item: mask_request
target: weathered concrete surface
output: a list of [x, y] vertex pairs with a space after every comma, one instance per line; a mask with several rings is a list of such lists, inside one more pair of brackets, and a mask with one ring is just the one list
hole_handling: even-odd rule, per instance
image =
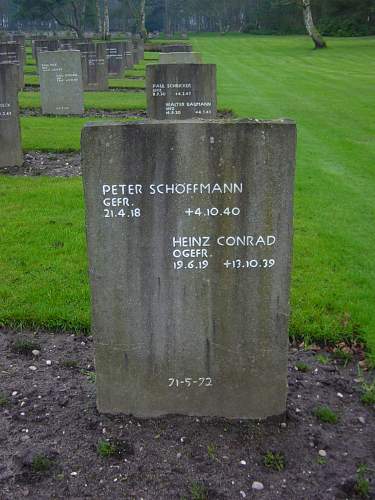
[[161, 53], [159, 61], [160, 64], [201, 64], [203, 61], [200, 53], [194, 52], [173, 52], [169, 53]]
[[132, 40], [128, 40], [123, 42], [123, 46], [125, 61], [125, 68], [129, 69], [133, 68], [134, 64], [134, 49]]
[[26, 38], [24, 34], [18, 33], [14, 33], [16, 34], [12, 34], [12, 41], [19, 43], [20, 47], [21, 47], [21, 51], [23, 58], [23, 64], [26, 64]]
[[59, 48], [59, 43], [57, 39], [38, 39], [32, 41], [32, 54], [35, 59], [38, 66], [38, 56], [40, 52], [47, 51], [51, 51], [58, 50]]
[[21, 45], [15, 41], [8, 41], [10, 42], [0, 43], [0, 63], [11, 63], [17, 66], [17, 74], [18, 90], [22, 90], [24, 86], [24, 57]]
[[5, 167], [22, 166], [23, 162], [23, 156], [21, 142], [21, 134], [19, 117], [18, 94], [17, 86], [18, 76], [17, 65], [6, 63], [0, 63], [0, 167]]
[[80, 115], [84, 112], [81, 55], [79, 50], [61, 50], [50, 52], [41, 52], [38, 59], [40, 80], [40, 86], [42, 110], [42, 114], [67, 115]]
[[133, 42], [134, 50], [135, 50], [137, 54], [136, 56], [138, 63], [144, 59], [144, 46], [145, 48], [144, 40], [142, 39], [134, 39]]
[[76, 44], [80, 42], [85, 42], [82, 40], [67, 38], [63, 38], [65, 39], [59, 39], [58, 42], [58, 46], [59, 50], [75, 50], [76, 48]]
[[149, 118], [158, 120], [167, 119], [174, 120], [178, 119], [203, 118], [212, 118], [216, 116], [217, 108], [216, 83], [216, 65], [210, 64], [161, 64], [159, 65], [148, 65], [146, 68], [146, 79], [147, 113]]
[[77, 43], [76, 48], [81, 51], [82, 72], [83, 82], [83, 87], [85, 91], [102, 91], [108, 90], [108, 72], [106, 54], [106, 43], [94, 43], [90, 42], [88, 43]]
[[139, 40], [135, 39], [132, 39], [133, 53], [133, 63], [136, 64], [134, 65], [139, 64], [140, 60], [138, 48], [138, 44]]
[[120, 77], [124, 74], [125, 64], [124, 43], [120, 41], [118, 42], [106, 42], [106, 55], [107, 61], [108, 75], [114, 77]]
[[94, 337], [96, 345], [97, 403], [99, 411], [113, 413], [121, 412], [147, 417], [171, 413], [239, 418], [261, 418], [284, 413], [286, 406], [289, 296], [292, 232], [292, 202], [296, 131], [292, 122], [190, 120], [85, 126], [82, 137], [82, 152]]

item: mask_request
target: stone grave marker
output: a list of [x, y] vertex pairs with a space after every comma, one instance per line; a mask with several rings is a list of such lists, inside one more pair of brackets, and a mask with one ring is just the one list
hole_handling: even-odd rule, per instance
[[83, 87], [85, 91], [102, 91], [108, 90], [108, 72], [106, 54], [106, 43], [95, 43], [89, 42], [87, 43], [78, 43], [76, 46], [81, 52]]
[[13, 41], [6, 42], [0, 43], [0, 63], [10, 63], [15, 65], [17, 69], [18, 79], [17, 78], [18, 86], [18, 90], [23, 89], [24, 85], [24, 57], [20, 43]]
[[139, 56], [138, 45], [139, 40], [137, 39], [132, 39], [133, 53], [133, 63], [136, 64], [134, 65], [139, 64], [140, 60]]
[[203, 64], [202, 58], [200, 53], [194, 52], [173, 52], [169, 53], [160, 53], [159, 64]]
[[118, 42], [106, 42], [106, 53], [108, 69], [108, 75], [115, 77], [122, 77], [125, 68], [125, 64], [124, 43], [120, 41]]
[[42, 111], [43, 114], [63, 115], [80, 115], [84, 113], [83, 96], [83, 89], [81, 59], [80, 51], [76, 50], [70, 51], [64, 50], [50, 52], [46, 51], [39, 54], [38, 62], [39, 66], [40, 84]]
[[133, 42], [130, 40], [126, 40], [128, 41], [123, 42], [124, 48], [123, 48], [125, 60], [125, 68], [129, 69], [133, 68], [134, 64], [134, 51]]
[[194, 117], [199, 118], [212, 118], [216, 116], [217, 107], [216, 98], [216, 65], [210, 64], [159, 64], [146, 66], [146, 78], [147, 112], [149, 118], [154, 119], [189, 119]]
[[283, 414], [286, 408], [289, 298], [292, 234], [292, 202], [296, 132], [295, 125], [290, 121], [210, 120], [164, 121], [120, 124], [89, 124], [84, 129], [81, 141], [92, 305], [92, 320], [95, 349], [97, 404], [99, 411], [107, 413], [124, 413], [142, 417], [176, 414], [256, 419]]
[[23, 57], [23, 64], [26, 64], [26, 38], [24, 34], [23, 34], [15, 33], [17, 34], [12, 34], [12, 41], [18, 42], [21, 48], [21, 52]]
[[37, 39], [32, 42], [32, 52], [37, 64], [38, 66], [38, 56], [40, 52], [47, 51], [54, 51], [59, 49], [59, 41], [56, 39]]
[[145, 44], [143, 39], [139, 39], [137, 40], [136, 41], [136, 45], [135, 49], [137, 50], [137, 55], [138, 63], [144, 59], [144, 50]]
[[22, 166], [23, 162], [23, 157], [21, 141], [21, 135], [19, 115], [18, 94], [17, 84], [19, 76], [17, 68], [15, 64], [7, 63], [0, 63], [0, 167], [5, 167]]
[[77, 42], [78, 43], [79, 43], [78, 39], [74, 39], [66, 38], [64, 39], [59, 39], [58, 42], [58, 49], [61, 50], [75, 50]]

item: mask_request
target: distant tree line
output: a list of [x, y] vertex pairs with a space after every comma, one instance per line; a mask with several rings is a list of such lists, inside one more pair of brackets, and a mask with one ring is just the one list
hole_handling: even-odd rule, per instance
[[306, 28], [307, 3], [317, 28], [323, 35], [344, 36], [362, 36], [375, 34], [375, 0], [0, 0], [0, 22], [5, 19], [10, 26], [48, 27], [52, 29], [64, 27], [73, 30], [79, 37], [85, 29], [100, 32], [105, 39], [110, 29], [143, 33], [157, 31], [169, 34], [185, 32], [226, 32], [233, 31], [257, 34], [303, 34]]

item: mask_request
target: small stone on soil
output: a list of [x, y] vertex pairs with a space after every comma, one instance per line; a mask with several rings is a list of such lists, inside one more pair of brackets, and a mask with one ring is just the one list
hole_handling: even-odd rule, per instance
[[37, 370], [37, 367], [33, 365], [32, 365], [28, 367], [30, 368], [29, 369], [33, 371]]
[[264, 489], [264, 487], [263, 483], [256, 481], [255, 480], [252, 484], [252, 489], [258, 491], [260, 491]]

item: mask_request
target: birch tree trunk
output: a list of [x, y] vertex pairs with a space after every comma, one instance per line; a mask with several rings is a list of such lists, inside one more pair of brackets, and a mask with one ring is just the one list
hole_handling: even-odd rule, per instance
[[302, 0], [303, 12], [306, 29], [313, 41], [316, 49], [325, 48], [327, 47], [326, 43], [315, 26], [313, 20], [311, 8], [311, 4], [310, 0]]
[[102, 26], [103, 28], [102, 22], [101, 11], [100, 0], [96, 0], [95, 4], [96, 10], [97, 31], [102, 38]]
[[144, 40], [146, 37], [146, 29], [145, 25], [146, 19], [145, 10], [145, 6], [146, 0], [141, 0], [140, 3], [140, 30], [141, 36]]
[[110, 26], [109, 19], [109, 0], [104, 0], [103, 5], [103, 39], [106, 40], [109, 38], [109, 30]]

